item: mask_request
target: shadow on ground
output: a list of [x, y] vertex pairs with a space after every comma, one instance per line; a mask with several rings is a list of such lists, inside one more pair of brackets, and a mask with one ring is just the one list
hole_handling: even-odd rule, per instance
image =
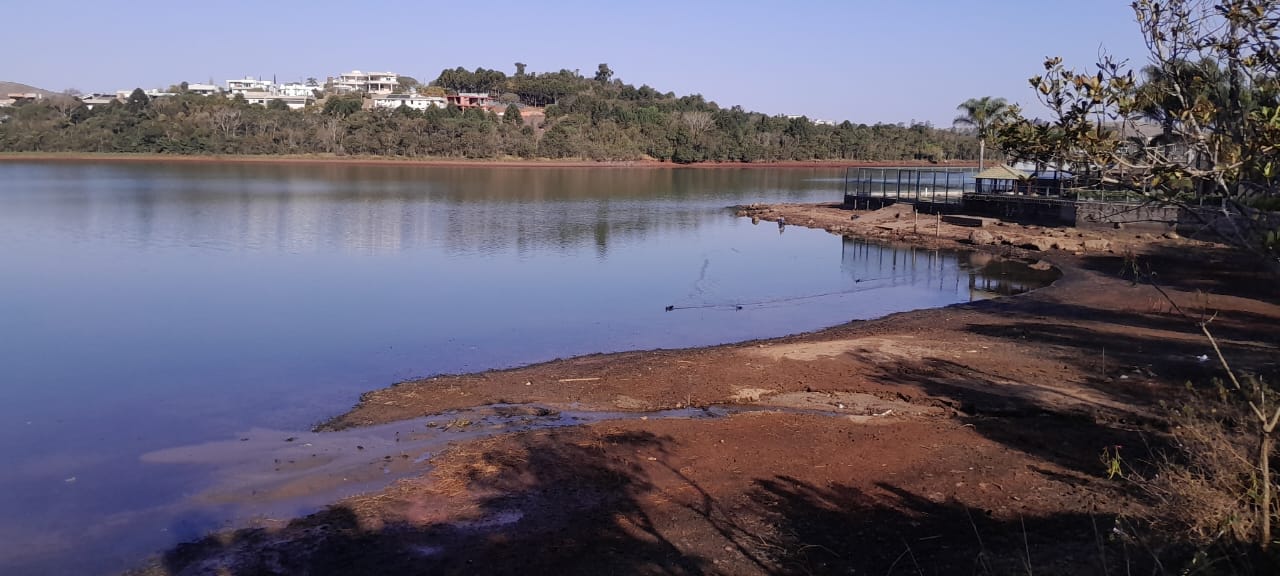
[[1107, 514], [1061, 514], [1045, 517], [996, 518], [990, 510], [974, 509], [955, 502], [930, 499], [881, 482], [871, 491], [840, 485], [817, 487], [786, 476], [759, 481], [752, 497], [776, 524], [784, 537], [779, 574], [1085, 574], [1125, 573], [1126, 569], [1149, 573], [1150, 555], [1125, 543], [1114, 534], [1115, 518]]
[[[601, 437], [569, 430], [521, 435], [477, 453], [474, 459], [452, 470], [470, 493], [492, 494], [477, 499], [473, 513], [454, 510], [452, 519], [422, 522], [395, 517], [416, 504], [407, 500], [365, 509], [362, 504], [333, 507], [277, 530], [251, 529], [216, 535], [172, 549], [143, 574], [321, 575], [380, 574], [903, 574], [1024, 574], [1029, 564], [1035, 574], [1103, 574], [1150, 568], [1144, 552], [1114, 536], [1115, 518], [1107, 513], [1018, 517], [915, 494], [884, 482], [861, 488], [836, 483], [819, 486], [786, 474], [755, 478], [745, 492], [726, 493], [700, 485], [666, 463], [672, 440], [642, 432], [609, 433]], [[635, 461], [636, 453], [651, 454], [657, 469], [676, 473], [676, 481], [659, 488]], [[675, 493], [694, 494], [692, 499], [668, 498]]]
[[1280, 303], [1280, 290], [1276, 290], [1274, 273], [1259, 256], [1225, 246], [1204, 246], [1155, 245], [1137, 256], [1127, 257], [1119, 255], [1097, 254], [1082, 258], [1079, 263], [1082, 268], [1112, 276], [1132, 278], [1135, 271], [1144, 276], [1154, 275], [1154, 279], [1163, 286], [1186, 291], [1195, 291], [1253, 299], [1274, 304]]

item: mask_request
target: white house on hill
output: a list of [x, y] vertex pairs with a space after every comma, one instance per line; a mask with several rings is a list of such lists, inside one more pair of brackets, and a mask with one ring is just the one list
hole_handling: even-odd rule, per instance
[[444, 97], [434, 96], [426, 96], [414, 94], [390, 94], [386, 95], [373, 97], [373, 107], [378, 108], [394, 109], [403, 106], [417, 110], [425, 110], [430, 107], [434, 107], [443, 108], [447, 106], [447, 101]]
[[222, 90], [219, 86], [212, 84], [189, 83], [187, 86], [187, 92], [207, 96], [222, 94]]
[[246, 76], [244, 79], [226, 80], [227, 91], [233, 94], [244, 94], [248, 92], [265, 92], [270, 93], [274, 91], [275, 87], [274, 82], [268, 80], [256, 79]]
[[257, 91], [243, 92], [242, 95], [249, 104], [257, 104], [265, 106], [269, 105], [272, 101], [282, 101], [291, 109], [295, 110], [304, 108], [307, 104], [315, 99], [311, 96], [292, 96], [269, 92]]
[[399, 87], [399, 75], [392, 72], [363, 72], [358, 69], [341, 75], [330, 80], [334, 89], [340, 92], [353, 92], [360, 91], [370, 94], [393, 94]]
[[276, 92], [280, 95], [298, 97], [298, 96], [313, 97], [315, 92], [322, 90], [322, 86], [311, 84], [305, 84], [296, 82], [283, 84], [278, 86]]

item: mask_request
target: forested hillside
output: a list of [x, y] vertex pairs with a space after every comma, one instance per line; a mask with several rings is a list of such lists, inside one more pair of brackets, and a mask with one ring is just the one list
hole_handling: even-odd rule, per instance
[[[72, 99], [55, 99], [0, 109], [0, 151], [165, 153], [178, 154], [318, 154], [474, 158], [580, 158], [596, 160], [629, 160], [652, 159], [681, 163], [845, 159], [874, 160], [940, 160], [977, 158], [978, 143], [972, 136], [923, 124], [817, 124], [805, 118], [787, 118], [722, 107], [697, 95], [679, 97], [644, 86], [637, 87], [618, 81], [604, 64], [591, 79], [571, 70], [537, 74], [518, 66], [514, 76], [495, 70], [446, 69], [430, 85], [433, 91], [487, 92], [496, 96], [506, 114], [480, 109], [385, 110], [362, 107], [359, 97], [331, 96], [304, 110], [249, 105], [241, 99], [187, 94], [151, 99], [138, 90], [126, 101], [89, 109]], [[525, 109], [524, 119], [514, 112]], [[543, 114], [528, 113], [542, 107]]]

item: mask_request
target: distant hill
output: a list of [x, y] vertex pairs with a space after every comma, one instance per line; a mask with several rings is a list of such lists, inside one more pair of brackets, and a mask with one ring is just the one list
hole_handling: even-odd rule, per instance
[[[576, 70], [530, 73], [520, 65], [513, 76], [497, 70], [445, 69], [431, 84], [440, 93], [455, 93], [447, 108], [365, 108], [360, 98], [330, 96], [307, 112], [263, 106], [243, 100], [187, 94], [137, 100], [127, 106], [96, 106], [82, 110], [57, 96], [46, 96], [0, 127], [0, 152], [127, 152], [177, 154], [312, 154], [395, 157], [584, 159], [602, 161], [655, 161], [685, 164], [702, 162], [741, 163], [855, 160], [934, 162], [977, 158], [981, 143], [973, 136], [935, 128], [928, 124], [862, 124], [813, 121], [803, 116], [782, 116], [747, 111], [738, 106], [722, 107], [698, 94], [683, 96], [622, 82], [605, 63], [589, 78]], [[523, 114], [531, 108], [544, 111], [538, 116]], [[103, 122], [79, 121], [100, 116]], [[20, 86], [0, 83], [0, 88]], [[308, 138], [309, 133], [328, 137]]]
[[51, 91], [16, 82], [0, 81], [0, 97], [12, 93], [39, 93], [47, 96], [51, 96], [58, 93]]

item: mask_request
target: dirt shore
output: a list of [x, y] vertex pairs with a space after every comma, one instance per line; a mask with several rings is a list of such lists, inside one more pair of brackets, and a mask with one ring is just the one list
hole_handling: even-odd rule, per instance
[[457, 444], [432, 459], [430, 471], [379, 492], [344, 500], [315, 515], [216, 535], [169, 551], [142, 574], [260, 573], [886, 574], [1013, 573], [1060, 574], [1149, 573], [1153, 555], [1131, 536], [1127, 519], [1140, 517], [1149, 503], [1125, 481], [1107, 478], [1100, 453], [1118, 445], [1128, 465], [1139, 467], [1162, 442], [1160, 401], [1173, 399], [1186, 382], [1202, 383], [1219, 372], [1199, 331], [1150, 286], [1133, 283], [1127, 273], [1136, 268], [1157, 271], [1170, 296], [1189, 314], [1216, 310], [1215, 332], [1237, 368], [1272, 375], [1280, 373], [1280, 293], [1247, 257], [1214, 243], [1119, 230], [1091, 231], [991, 223], [976, 239], [974, 229], [921, 219], [899, 209], [855, 213], [831, 205], [744, 206], [740, 215], [886, 241], [974, 251], [974, 259], [995, 255], [1044, 260], [1064, 272], [1055, 285], [1023, 295], [853, 322], [811, 334], [707, 348], [585, 356], [516, 369], [408, 382], [367, 393], [353, 410], [320, 426], [328, 430], [382, 423], [490, 403], [532, 403], [592, 410], [648, 411], [664, 408], [733, 404], [774, 408], [720, 418], [628, 420], [499, 436]]
[[[339, 164], [365, 166], [434, 166], [459, 167], [564, 168], [732, 168], [738, 169], [779, 168], [824, 168], [922, 166], [934, 166], [927, 162], [896, 161], [892, 162], [858, 161], [792, 161], [741, 163], [706, 162], [691, 164], [679, 164], [652, 160], [616, 161], [529, 159], [478, 159], [379, 157], [320, 155], [190, 155], [103, 153], [0, 153], [0, 162], [57, 162], [80, 163], [87, 162], [138, 163], [153, 163], [158, 162], [204, 164], [229, 163], [278, 164]], [[957, 168], [977, 166], [974, 162], [960, 161], [946, 164], [946, 167]]]

